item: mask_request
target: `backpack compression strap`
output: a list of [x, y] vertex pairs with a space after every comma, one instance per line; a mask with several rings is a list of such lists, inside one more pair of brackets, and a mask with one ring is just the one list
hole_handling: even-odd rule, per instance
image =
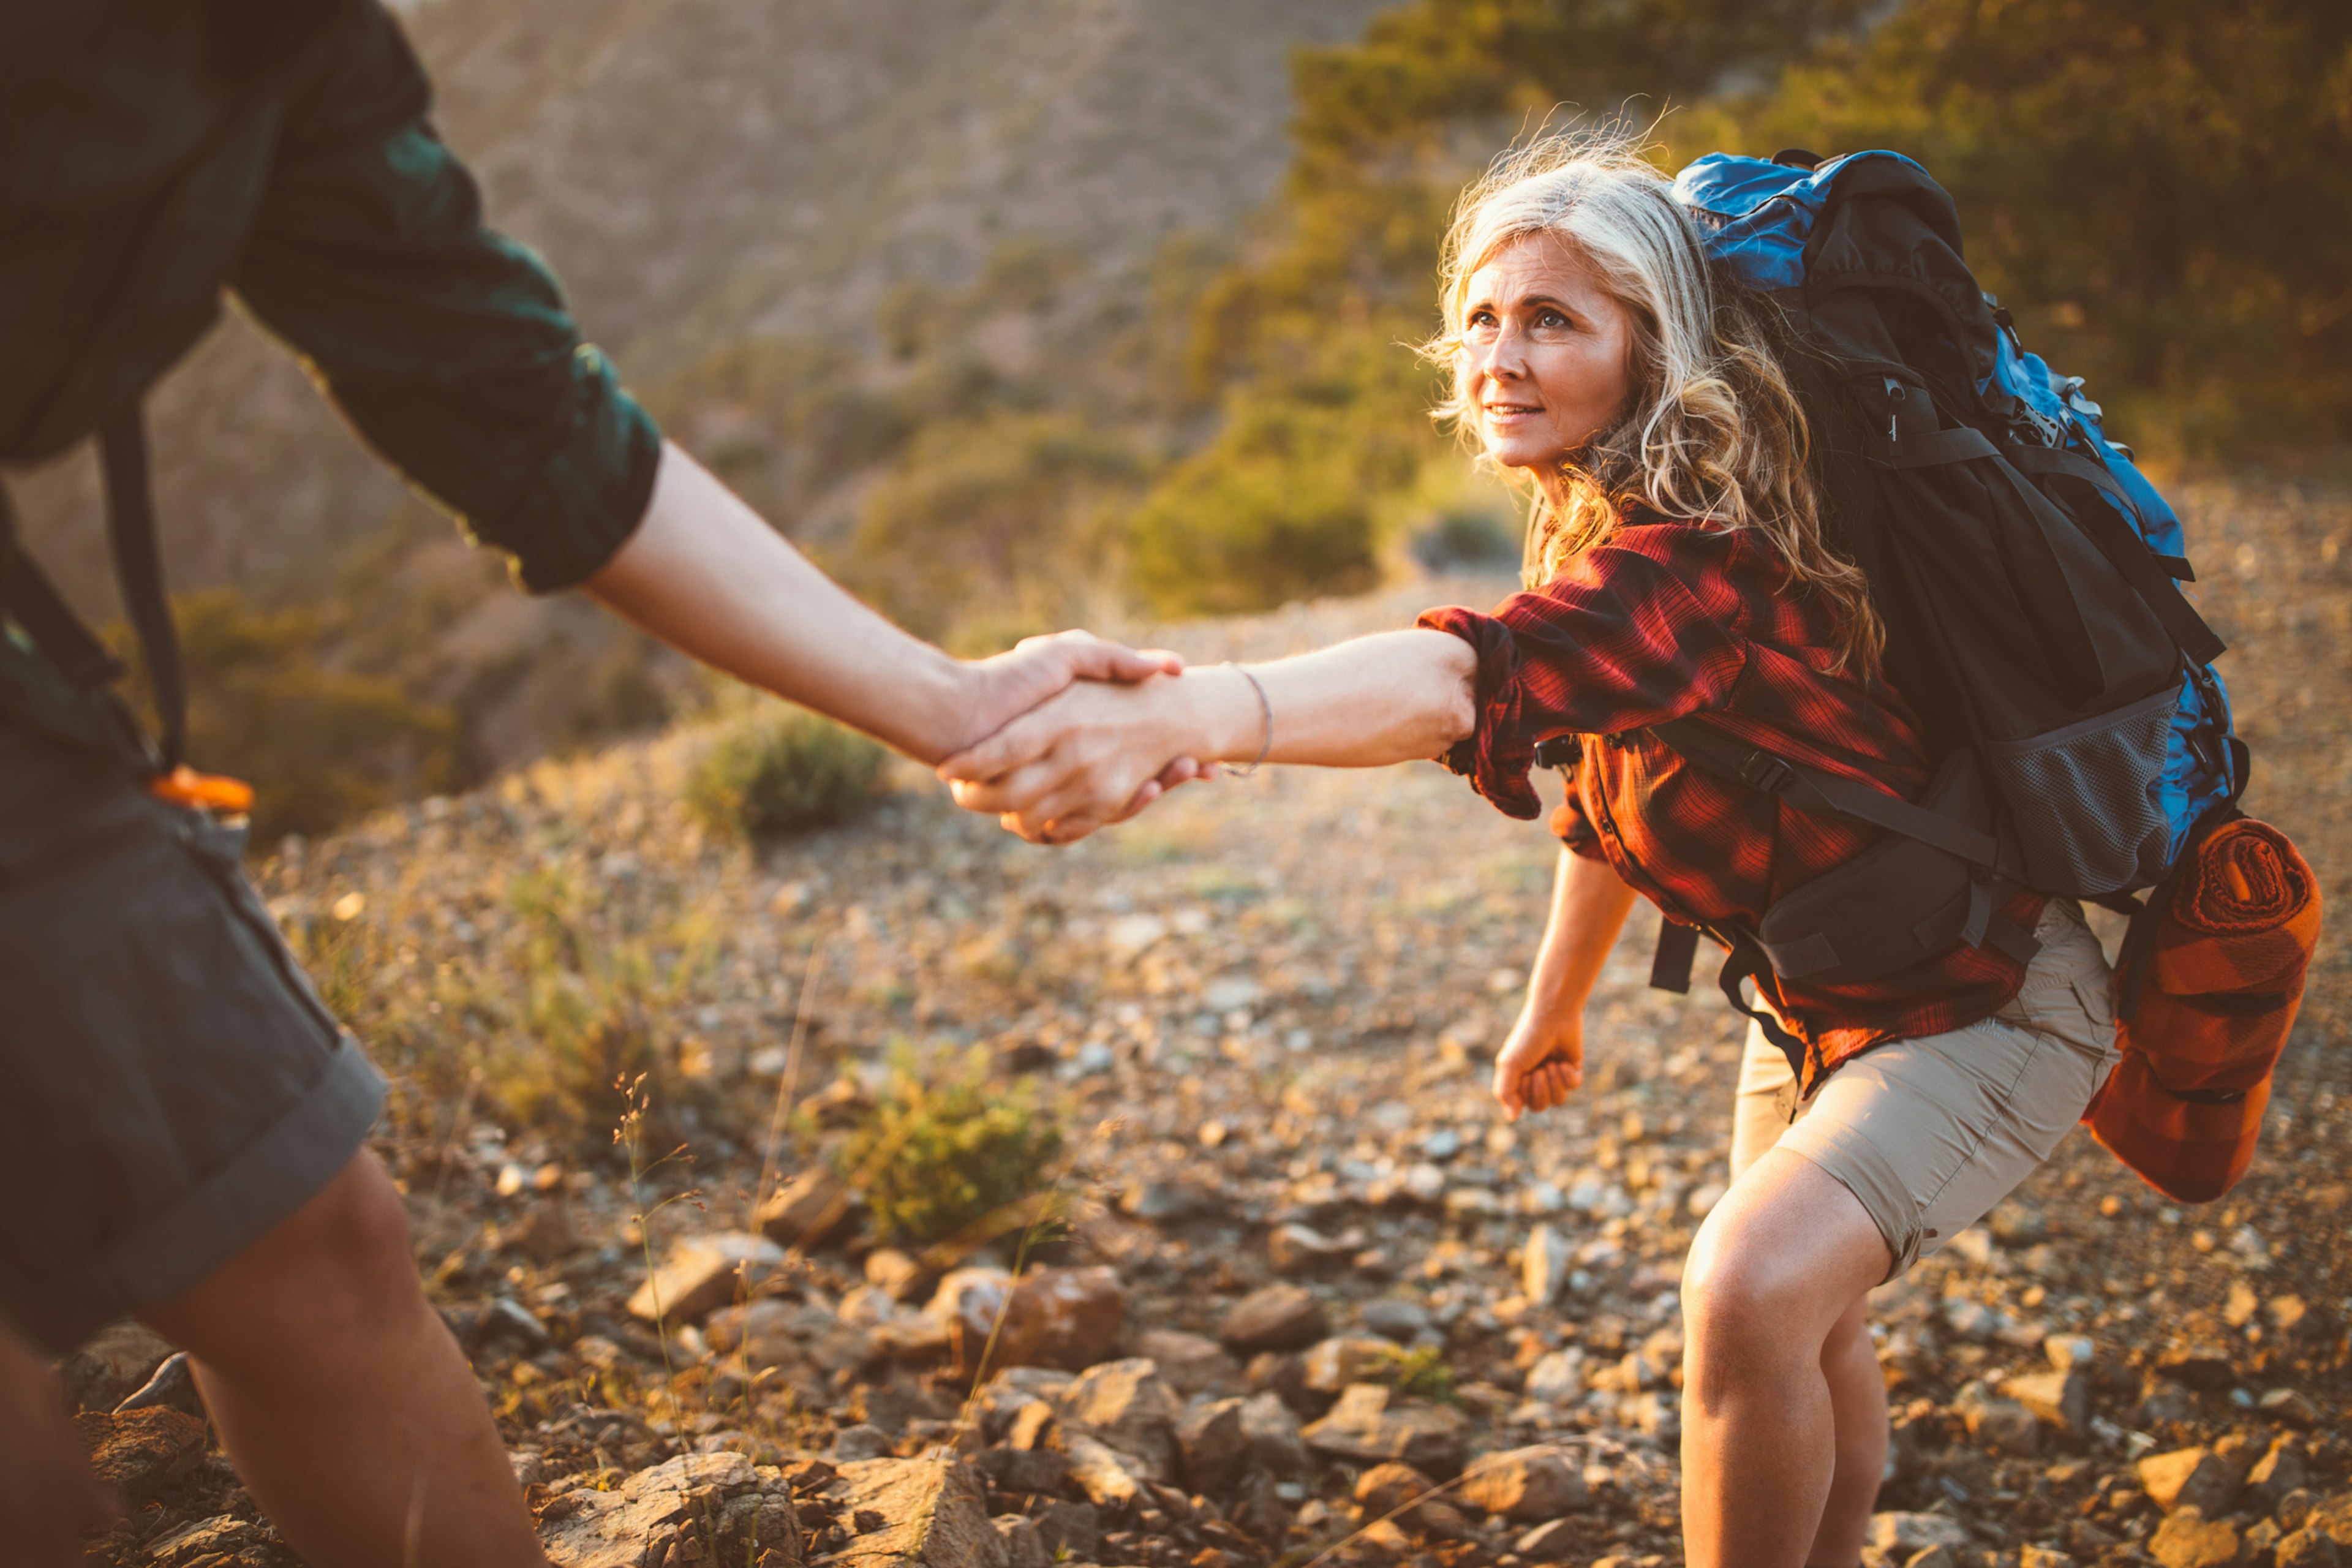
[[[142, 413], [136, 407], [106, 426], [100, 437], [110, 549], [123, 608], [141, 643], [161, 725], [161, 775], [174, 778], [182, 762], [186, 729], [185, 689], [178, 643], [165, 595], [151, 495], [147, 447]], [[121, 660], [78, 616], [22, 546], [6, 490], [0, 487], [0, 604], [67, 683], [87, 695], [101, 692], [124, 673]], [[110, 700], [110, 722], [134, 753], [145, 752], [145, 742], [131, 739], [137, 726]]]

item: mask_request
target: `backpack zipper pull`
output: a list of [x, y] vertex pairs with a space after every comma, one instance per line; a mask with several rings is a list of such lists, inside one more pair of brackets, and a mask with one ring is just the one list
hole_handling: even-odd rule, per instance
[[1900, 381], [1891, 377], [1882, 377], [1883, 387], [1887, 400], [1889, 421], [1887, 437], [1890, 446], [1899, 445], [1899, 408], [1907, 397], [1907, 390]]

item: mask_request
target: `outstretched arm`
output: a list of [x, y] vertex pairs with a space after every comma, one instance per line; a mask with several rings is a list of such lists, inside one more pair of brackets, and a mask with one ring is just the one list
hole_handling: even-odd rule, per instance
[[1472, 731], [1475, 654], [1467, 643], [1446, 632], [1412, 630], [1381, 634], [1298, 657], [1247, 668], [1212, 667], [1131, 687], [1078, 688], [940, 765], [967, 808], [1000, 814], [1007, 826], [1037, 842], [1068, 842], [1122, 815], [1138, 789], [1177, 759], [1246, 763], [1263, 754], [1270, 762], [1367, 767], [1437, 755]]
[[1173, 655], [1141, 655], [1076, 632], [1027, 640], [1013, 652], [977, 661], [961, 661], [902, 631], [835, 584], [720, 482], [674, 444], [664, 444], [651, 503], [629, 541], [584, 586], [611, 609], [690, 656], [772, 692], [842, 720], [927, 763], [966, 746], [1079, 679], [1130, 680], [1181, 668]]

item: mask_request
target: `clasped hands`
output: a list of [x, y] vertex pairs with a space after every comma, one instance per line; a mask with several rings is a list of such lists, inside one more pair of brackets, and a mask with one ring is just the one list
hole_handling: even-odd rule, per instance
[[[1080, 679], [938, 764], [937, 771], [961, 806], [998, 816], [1003, 826], [1034, 844], [1066, 844], [1133, 816], [1167, 791], [1184, 783], [1213, 776], [1219, 753], [1214, 721], [1219, 687], [1247, 679], [1223, 667], [1186, 671], [1179, 655], [1150, 650], [1118, 662], [1108, 679]], [[1004, 658], [1019, 657], [1041, 643], [1087, 637], [1085, 633], [1064, 633], [1052, 639], [1029, 638]]]

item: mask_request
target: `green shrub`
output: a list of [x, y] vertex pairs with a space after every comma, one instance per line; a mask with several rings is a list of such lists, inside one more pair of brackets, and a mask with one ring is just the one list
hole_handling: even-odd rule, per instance
[[1045, 1191], [1064, 1145], [1061, 1129], [1026, 1085], [1012, 1089], [990, 1080], [986, 1053], [974, 1052], [919, 1069], [911, 1059], [901, 1059], [872, 1113], [856, 1131], [838, 1155], [837, 1167], [845, 1179], [863, 1189], [878, 1231], [887, 1237], [922, 1246], [939, 1242], [968, 1230], [995, 1232], [1014, 1227], [1028, 1217], [1021, 1205]]
[[764, 705], [728, 722], [693, 766], [685, 790], [688, 806], [714, 831], [758, 838], [844, 820], [864, 808], [872, 799], [885, 755], [883, 748], [869, 738], [800, 709]]
[[1451, 1373], [1444, 1362], [1442, 1351], [1433, 1345], [1410, 1349], [1399, 1348], [1384, 1353], [1379, 1365], [1368, 1374], [1371, 1381], [1387, 1384], [1400, 1395], [1451, 1404], [1457, 1401]]

